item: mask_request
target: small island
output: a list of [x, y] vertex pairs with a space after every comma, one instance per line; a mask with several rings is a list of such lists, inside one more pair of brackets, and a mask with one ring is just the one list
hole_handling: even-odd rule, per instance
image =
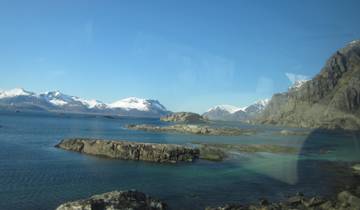
[[196, 113], [188, 112], [177, 112], [175, 113], [174, 113], [161, 117], [160, 120], [166, 122], [187, 123], [202, 123], [207, 122], [207, 119], [204, 117]]
[[102, 140], [96, 139], [74, 138], [63, 140], [58, 144], [55, 147], [71, 151], [97, 156], [115, 159], [145, 161], [161, 163], [193, 162], [198, 159], [201, 159], [211, 161], [222, 161], [230, 156], [228, 155], [234, 152], [245, 153], [250, 153], [265, 152], [272, 153], [295, 154], [298, 152], [298, 148], [276, 145], [258, 144], [254, 145], [244, 144], [232, 144], [210, 143], [205, 143], [195, 142], [186, 145], [168, 144], [144, 143], [125, 141]]
[[180, 124], [165, 126], [148, 125], [144, 124], [139, 124], [141, 125], [128, 125], [127, 128], [133, 130], [140, 130], [152, 132], [169, 132], [182, 133], [200, 135], [204, 135], [225, 136], [231, 136], [248, 135], [252, 135], [256, 134], [256, 131], [252, 129], [230, 128], [213, 127], [200, 125], [186, 124]]
[[189, 162], [193, 161], [199, 157], [199, 149], [181, 145], [171, 144], [140, 143], [139, 142], [119, 141], [105, 140], [93, 139], [75, 138], [73, 139], [67, 139], [63, 140], [58, 144], [55, 147], [71, 151], [79, 152], [85, 154], [99, 156], [116, 159], [131, 160], [137, 160], [153, 162], [166, 163]]

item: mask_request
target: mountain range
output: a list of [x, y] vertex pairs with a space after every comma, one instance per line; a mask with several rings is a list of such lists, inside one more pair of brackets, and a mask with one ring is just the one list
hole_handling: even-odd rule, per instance
[[218, 105], [209, 109], [208, 111], [203, 114], [203, 116], [210, 120], [231, 121], [246, 121], [254, 118], [260, 114], [265, 108], [267, 105], [269, 101], [268, 99], [263, 99], [265, 100], [260, 100], [255, 102], [255, 103], [245, 107], [238, 107], [230, 105]]
[[21, 88], [16, 88], [5, 91], [0, 91], [0, 106], [2, 109], [19, 110], [46, 111], [58, 112], [79, 113], [108, 114], [114, 115], [148, 117], [159, 117], [170, 113], [159, 101], [150, 99], [144, 99], [133, 97], [126, 98], [109, 104], [107, 104], [97, 100], [89, 100], [74, 96], [67, 95], [57, 91], [52, 91], [39, 94], [25, 90]]
[[360, 40], [351, 42], [341, 49], [336, 51], [327, 61], [321, 71], [313, 79], [306, 81], [299, 87], [290, 89], [286, 92], [273, 95], [273, 96], [263, 112], [254, 121], [254, 123], [260, 123], [280, 125], [296, 127], [315, 128], [337, 129], [356, 130], [360, 129]]

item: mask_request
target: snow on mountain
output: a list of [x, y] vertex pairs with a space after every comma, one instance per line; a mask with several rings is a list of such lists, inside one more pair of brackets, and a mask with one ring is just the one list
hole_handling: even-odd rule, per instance
[[260, 100], [248, 106], [242, 108], [230, 105], [219, 105], [211, 108], [206, 112], [202, 115], [204, 116], [211, 120], [235, 121], [242, 121], [247, 120], [254, 117], [264, 110], [267, 105], [269, 101], [269, 99], [263, 99], [265, 100]]
[[96, 100], [88, 100], [77, 97], [73, 97], [71, 98], [75, 101], [77, 101], [81, 103], [85, 106], [90, 109], [96, 108], [100, 109], [104, 109], [108, 107], [109, 106], [105, 104], [100, 101]]
[[289, 88], [289, 90], [297, 90], [303, 86], [307, 81], [310, 81], [308, 80], [298, 80], [294, 82]]
[[7, 91], [0, 91], [0, 106], [4, 107], [25, 108], [38, 109], [51, 111], [74, 112], [86, 112], [97, 113], [116, 114], [132, 116], [158, 116], [168, 114], [169, 112], [159, 101], [155, 100], [132, 97], [123, 99], [110, 104], [106, 104], [97, 100], [89, 100], [74, 96], [64, 94], [59, 91], [52, 91], [39, 94], [33, 93], [19, 88], [9, 90]]
[[259, 112], [265, 109], [265, 108], [269, 102], [271, 100], [267, 99], [262, 99], [264, 100], [259, 100], [252, 104], [246, 107], [245, 110], [247, 112], [251, 112], [249, 111], [255, 112]]
[[61, 93], [62, 92], [56, 91], [50, 91], [52, 92], [47, 92], [39, 95], [39, 97], [40, 97], [47, 101], [56, 106], [63, 106], [72, 102], [72, 101], [71, 97]]
[[220, 111], [224, 111], [230, 113], [234, 113], [240, 110], [243, 110], [247, 107], [243, 108], [238, 107], [231, 105], [219, 105], [215, 106], [209, 109], [207, 112]]
[[21, 88], [14, 88], [14, 89], [2, 91], [0, 91], [0, 99], [3, 98], [7, 98], [19, 96], [29, 96], [34, 95], [36, 94], [25, 90]]
[[133, 110], [133, 109], [141, 111], [148, 111], [151, 109], [155, 109], [163, 111], [167, 111], [165, 107], [156, 100], [147, 99], [143, 99], [134, 97], [130, 97], [115, 102], [108, 105], [111, 108], [119, 108], [127, 110]]

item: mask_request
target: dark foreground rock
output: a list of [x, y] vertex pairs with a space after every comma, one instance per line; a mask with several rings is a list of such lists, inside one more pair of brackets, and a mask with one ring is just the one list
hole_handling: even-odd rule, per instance
[[95, 195], [87, 199], [70, 202], [65, 203], [60, 205], [56, 210], [164, 210], [169, 209], [166, 204], [145, 194], [141, 192], [135, 191], [115, 191], [97, 195]]
[[257, 131], [248, 129], [232, 128], [221, 128], [198, 125], [178, 124], [175, 125], [165, 126], [143, 125], [128, 125], [128, 129], [136, 130], [140, 130], [152, 132], [170, 132], [185, 133], [199, 135], [205, 135], [226, 136], [250, 135], [254, 135]]
[[197, 145], [200, 150], [200, 159], [203, 159], [213, 161], [222, 161], [232, 153], [250, 153], [263, 152], [274, 153], [291, 154], [295, 154], [299, 152], [298, 148], [277, 145], [259, 144], [231, 144], [209, 143], [201, 143], [193, 142], [193, 144]]
[[[352, 186], [343, 186], [346, 190], [341, 191], [336, 195], [330, 198], [324, 198], [317, 196], [309, 197], [305, 197], [303, 193], [298, 193], [280, 202], [276, 202], [272, 203], [263, 198], [258, 204], [243, 205], [239, 204], [228, 204], [218, 207], [208, 207], [204, 210], [360, 210], [360, 185], [355, 184]], [[360, 164], [354, 164], [351, 168], [353, 174], [358, 181], [356, 182], [359, 183], [360, 179]]]
[[160, 118], [161, 121], [168, 122], [172, 122], [189, 123], [202, 123], [207, 121], [208, 120], [204, 117], [198, 114], [190, 112], [175, 112], [177, 113], [173, 113]]
[[187, 162], [191, 162], [199, 157], [199, 149], [186, 146], [179, 145], [173, 144], [165, 144], [145, 143], [122, 141], [101, 140], [95, 139], [91, 139], [75, 138], [73, 139], [66, 139], [61, 141], [56, 147], [61, 148], [67, 150], [74, 151], [86, 154], [100, 156], [117, 159], [130, 160], [137, 160], [155, 162], [166, 163]]
[[352, 193], [348, 191], [341, 191], [337, 196], [337, 198], [331, 199], [324, 199], [318, 196], [307, 198], [301, 194], [290, 197], [286, 200], [282, 202], [275, 203], [271, 203], [266, 200], [262, 200], [256, 205], [250, 205], [228, 204], [221, 207], [207, 207], [206, 210], [296, 210], [356, 210], [360, 210], [360, 200], [359, 196]]

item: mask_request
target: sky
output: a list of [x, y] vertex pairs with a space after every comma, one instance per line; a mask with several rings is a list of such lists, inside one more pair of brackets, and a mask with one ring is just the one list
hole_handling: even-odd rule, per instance
[[96, 99], [108, 103], [131, 96], [146, 98], [157, 99], [171, 111], [192, 111], [201, 113], [217, 104], [229, 104], [241, 107], [252, 103], [257, 100], [271, 97], [273, 93], [286, 91], [291, 84], [298, 79], [309, 79], [318, 73], [328, 58], [338, 49], [355, 39], [360, 39], [360, 1], [356, 0], [283, 0], [264, 1], [252, 0], [142, 0], [106, 0], [102, 1], [64, 0], [28, 1], [0, 0], [0, 89], [9, 89], [19, 87], [36, 92], [58, 90], [64, 93], [90, 99]]

